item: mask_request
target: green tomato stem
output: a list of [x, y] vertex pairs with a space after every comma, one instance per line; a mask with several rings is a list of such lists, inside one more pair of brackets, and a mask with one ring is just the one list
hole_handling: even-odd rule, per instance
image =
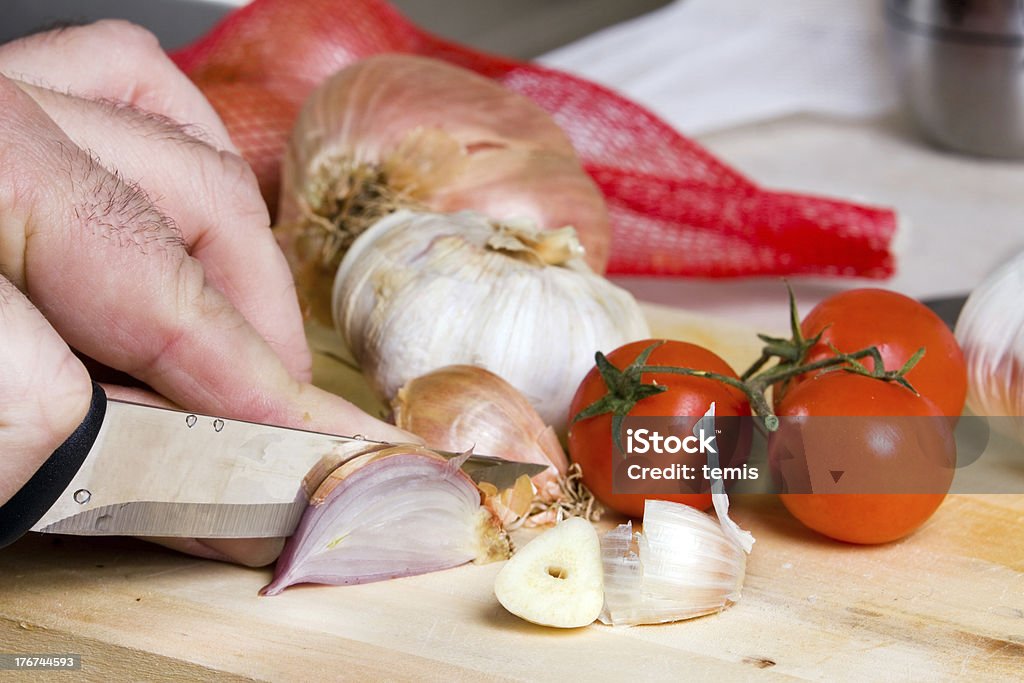
[[[861, 358], [870, 357], [874, 360], [876, 369], [882, 367], [881, 355], [876, 347], [870, 347], [850, 354], [842, 353], [810, 363], [802, 365], [787, 363], [777, 365], [759, 374], [739, 379], [713, 372], [670, 366], [644, 365], [640, 369], [645, 373], [654, 373], [677, 374], [712, 379], [742, 391], [747, 397], [755, 414], [763, 420], [767, 430], [773, 432], [779, 428], [779, 421], [765, 395], [767, 389], [776, 383], [805, 373], [840, 367]], [[886, 379], [880, 375], [878, 379]]]

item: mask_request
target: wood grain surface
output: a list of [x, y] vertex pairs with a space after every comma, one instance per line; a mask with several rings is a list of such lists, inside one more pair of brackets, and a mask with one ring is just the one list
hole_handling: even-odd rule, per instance
[[[740, 496], [733, 501], [734, 518], [757, 536], [741, 601], [721, 614], [671, 625], [619, 628], [596, 625], [567, 632], [530, 625], [506, 613], [493, 597], [492, 584], [500, 565], [468, 566], [424, 576], [351, 587], [296, 587], [269, 599], [256, 596], [272, 573], [192, 558], [132, 539], [29, 536], [0, 553], [0, 651], [11, 653], [77, 653], [84, 659], [77, 677], [86, 680], [497, 680], [730, 680], [735, 679], [878, 680], [1016, 680], [1024, 667], [1024, 495], [952, 495], [928, 524], [907, 540], [880, 547], [858, 547], [832, 542], [809, 531], [792, 519], [774, 496]], [[701, 339], [740, 366], [757, 351], [737, 327], [665, 309], [647, 308], [656, 335]], [[345, 384], [342, 366], [321, 356], [316, 370], [321, 384]], [[1024, 459], [1011, 456], [1001, 476], [1024, 479]], [[17, 678], [51, 679], [53, 674], [38, 673]]]

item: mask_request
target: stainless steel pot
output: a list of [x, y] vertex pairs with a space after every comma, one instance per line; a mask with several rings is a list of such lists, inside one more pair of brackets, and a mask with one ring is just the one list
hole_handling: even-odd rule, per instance
[[891, 60], [906, 103], [913, 117], [925, 135], [938, 144], [954, 150], [989, 156], [1024, 158], [1024, 0], [886, 0], [886, 12]]

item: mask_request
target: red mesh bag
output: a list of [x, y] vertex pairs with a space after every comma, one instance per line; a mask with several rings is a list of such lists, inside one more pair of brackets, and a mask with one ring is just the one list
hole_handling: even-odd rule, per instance
[[222, 116], [233, 139], [254, 168], [268, 203], [275, 204], [280, 160], [295, 116], [308, 93], [330, 74], [362, 58], [382, 52], [406, 52], [442, 59], [497, 80], [546, 109], [570, 136], [584, 164], [605, 195], [612, 218], [613, 236], [609, 274], [715, 276], [822, 274], [883, 278], [894, 273], [894, 257], [890, 250], [897, 222], [891, 210], [835, 200], [764, 190], [645, 109], [606, 88], [562, 72], [476, 51], [423, 32], [383, 0], [257, 0], [234, 12], [198, 41], [171, 56], [198, 84]]

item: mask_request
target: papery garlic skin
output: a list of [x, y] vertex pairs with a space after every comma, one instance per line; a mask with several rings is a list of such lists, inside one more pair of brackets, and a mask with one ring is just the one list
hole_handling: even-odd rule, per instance
[[604, 623], [614, 625], [632, 625], [671, 622], [716, 613], [739, 600], [746, 569], [746, 552], [726, 536], [720, 524], [711, 517], [688, 506], [660, 500], [646, 500], [642, 534], [633, 534], [630, 522], [620, 526], [602, 536], [602, 557], [604, 566], [605, 604], [600, 619]]
[[[968, 407], [978, 416], [1015, 416], [1015, 436], [1024, 441], [1024, 297], [1024, 252], [995, 271], [971, 293], [959, 317], [956, 327], [956, 337], [964, 352], [968, 376]], [[993, 420], [993, 425], [1002, 426], [1012, 421]]]
[[557, 500], [562, 494], [560, 480], [568, 468], [567, 458], [552, 428], [546, 425], [523, 395], [502, 378], [482, 368], [468, 365], [454, 365], [441, 368], [411, 380], [401, 387], [393, 404], [395, 425], [422, 438], [430, 447], [453, 452], [474, 451], [512, 461], [549, 465], [548, 469], [532, 478], [539, 499], [549, 502]]
[[412, 445], [374, 446], [336, 468], [317, 488], [303, 517], [278, 560], [273, 581], [261, 590], [261, 595], [275, 595], [291, 585], [299, 583], [353, 585], [438, 571], [470, 562], [485, 563], [507, 558], [510, 554], [509, 539], [489, 509], [482, 506], [480, 490], [461, 469], [461, 461], [447, 459], [423, 447]]
[[545, 423], [564, 432], [569, 403], [598, 350], [609, 351], [625, 343], [649, 336], [647, 323], [632, 295], [592, 272], [579, 257], [570, 257], [560, 265], [545, 264], [539, 254], [548, 254], [547, 244], [535, 245], [537, 239], [569, 239], [571, 234], [538, 233], [524, 226], [504, 227], [471, 212], [452, 214], [419, 213], [401, 210], [379, 221], [354, 241], [336, 273], [332, 303], [335, 325], [375, 390], [390, 400], [407, 381], [449, 364], [480, 365], [506, 380], [526, 397]]

